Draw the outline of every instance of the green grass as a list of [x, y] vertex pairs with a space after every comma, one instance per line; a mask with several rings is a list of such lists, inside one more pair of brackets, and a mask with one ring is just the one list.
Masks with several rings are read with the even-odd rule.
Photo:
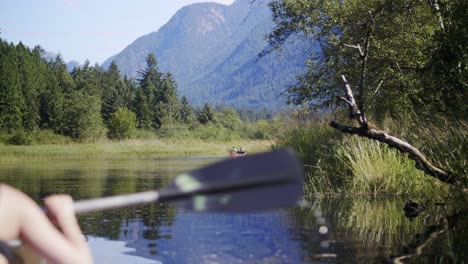
[[299, 117], [296, 119], [287, 119], [283, 127], [290, 129], [283, 132], [283, 134], [277, 141], [275, 148], [286, 147], [290, 147], [294, 149], [304, 162], [306, 172], [305, 185], [305, 195], [314, 197], [332, 195], [339, 193], [341, 188], [343, 179], [342, 175], [341, 164], [336, 161], [333, 148], [343, 137], [342, 133], [330, 127], [325, 121], [319, 120], [309, 120]]
[[445, 194], [448, 190], [446, 185], [416, 169], [414, 161], [398, 151], [390, 148], [386, 145], [379, 142], [364, 138], [354, 137], [346, 137], [335, 149], [338, 160], [348, 168], [349, 173], [346, 177], [345, 184], [347, 190], [353, 193], [395, 195], [430, 196]]
[[[447, 195], [449, 187], [436, 179], [415, 168], [415, 161], [408, 158], [406, 154], [390, 148], [386, 145], [372, 140], [342, 133], [329, 127], [328, 122], [319, 118], [311, 119], [309, 115], [297, 115], [284, 121], [283, 127], [287, 128], [277, 142], [276, 147], [288, 146], [294, 148], [303, 160], [307, 174], [306, 178], [305, 197], [314, 197], [350, 195], [402, 195], [416, 198], [420, 197], [431, 198]], [[388, 119], [378, 126], [398, 137], [409, 142], [422, 151], [435, 164], [467, 178], [468, 135], [468, 127], [466, 123], [442, 121], [434, 123], [428, 122], [411, 122], [405, 119], [406, 123], [400, 123], [396, 120]]]
[[18, 146], [10, 145], [0, 145], [0, 162], [11, 162], [21, 160], [36, 159], [34, 160], [49, 159], [91, 158], [89, 157], [120, 155], [154, 157], [183, 156], [217, 156], [228, 155], [232, 146], [245, 146], [250, 153], [270, 150], [272, 142], [264, 140], [238, 140], [230, 142], [218, 141], [216, 142], [200, 140], [190, 139], [185, 140], [181, 139], [133, 139], [121, 141], [105, 141], [89, 144], [69, 143], [71, 144]]

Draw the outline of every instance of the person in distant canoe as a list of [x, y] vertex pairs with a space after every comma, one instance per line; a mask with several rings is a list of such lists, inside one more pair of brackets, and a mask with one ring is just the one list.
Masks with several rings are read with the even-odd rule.
[[[45, 204], [48, 211], [47, 216], [44, 212], [32, 199], [22, 192], [8, 185], [0, 183], [0, 240], [4, 241], [21, 239], [25, 243], [31, 247], [36, 253], [52, 263], [65, 264], [89, 264], [93, 262], [91, 252], [78, 224], [74, 211], [72, 198], [68, 195], [54, 195], [50, 196], [45, 199]], [[5, 254], [0, 253], [0, 262], [6, 258]]]
[[231, 151], [231, 155], [237, 155], [238, 153], [237, 149], [234, 147], [233, 147]]
[[242, 146], [238, 152], [237, 153], [241, 155], [246, 154], [246, 151], [244, 147]]

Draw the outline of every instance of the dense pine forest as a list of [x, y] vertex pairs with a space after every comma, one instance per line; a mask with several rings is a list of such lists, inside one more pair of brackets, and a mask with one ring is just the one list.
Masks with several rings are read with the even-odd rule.
[[[175, 133], [179, 133], [204, 129], [217, 132], [212, 137], [228, 137], [241, 134], [246, 135], [245, 128], [241, 126], [242, 119], [250, 123], [271, 117], [271, 113], [267, 111], [242, 111], [206, 104], [200, 108], [193, 108], [186, 96], [179, 98], [176, 83], [171, 73], [159, 71], [157, 60], [152, 53], [147, 56], [146, 67], [140, 71], [137, 79], [122, 77], [116, 64], [112, 63], [107, 71], [98, 65], [92, 66], [87, 62], [81, 67], [76, 67], [71, 73], [67, 71], [66, 65], [60, 55], [53, 60], [48, 61], [42, 58], [43, 50], [38, 46], [31, 50], [21, 43], [15, 45], [2, 40], [0, 44], [0, 129], [3, 141], [12, 144], [31, 144], [31, 135], [38, 131], [46, 131], [50, 134], [61, 135], [76, 141], [92, 141], [106, 136], [111, 139], [123, 139], [138, 136], [139, 131], [171, 136]], [[251, 137], [264, 137], [265, 133], [250, 130]]]

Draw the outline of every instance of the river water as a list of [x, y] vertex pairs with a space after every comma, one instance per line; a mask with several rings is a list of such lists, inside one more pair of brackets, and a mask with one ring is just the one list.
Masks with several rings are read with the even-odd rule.
[[[451, 212], [440, 206], [430, 206], [420, 215], [414, 218], [407, 218], [402, 209], [405, 203], [404, 198], [361, 198], [347, 199], [329, 198], [303, 202], [300, 206], [275, 210], [232, 214], [222, 213], [197, 213], [175, 208], [163, 203], [158, 203], [79, 215], [79, 222], [91, 248], [96, 263], [399, 263], [467, 263], [468, 253], [468, 222], [463, 212]], [[0, 180], [24, 191], [40, 204], [47, 195], [58, 193], [68, 193], [76, 200], [93, 198], [158, 189], [164, 186], [176, 175], [220, 160], [220, 158], [203, 157], [147, 159], [142, 157], [102, 157], [90, 158], [19, 162], [0, 165]]]

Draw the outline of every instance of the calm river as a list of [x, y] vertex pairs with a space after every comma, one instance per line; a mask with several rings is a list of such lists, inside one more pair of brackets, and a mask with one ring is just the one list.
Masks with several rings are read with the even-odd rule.
[[[403, 208], [405, 199], [324, 199], [305, 202], [301, 207], [238, 214], [196, 213], [177, 209], [165, 204], [153, 204], [80, 215], [79, 221], [91, 247], [96, 263], [295, 263], [384, 263], [401, 261], [405, 263], [467, 263], [468, 242], [468, 225], [465, 214], [445, 211], [439, 206], [430, 207], [421, 215], [413, 219], [404, 216]], [[0, 180], [21, 189], [42, 205], [43, 197], [56, 193], [69, 193], [76, 200], [158, 189], [165, 185], [176, 175], [205, 165], [220, 159], [205, 157], [148, 159], [142, 158], [113, 158], [35, 161], [0, 165]]]

